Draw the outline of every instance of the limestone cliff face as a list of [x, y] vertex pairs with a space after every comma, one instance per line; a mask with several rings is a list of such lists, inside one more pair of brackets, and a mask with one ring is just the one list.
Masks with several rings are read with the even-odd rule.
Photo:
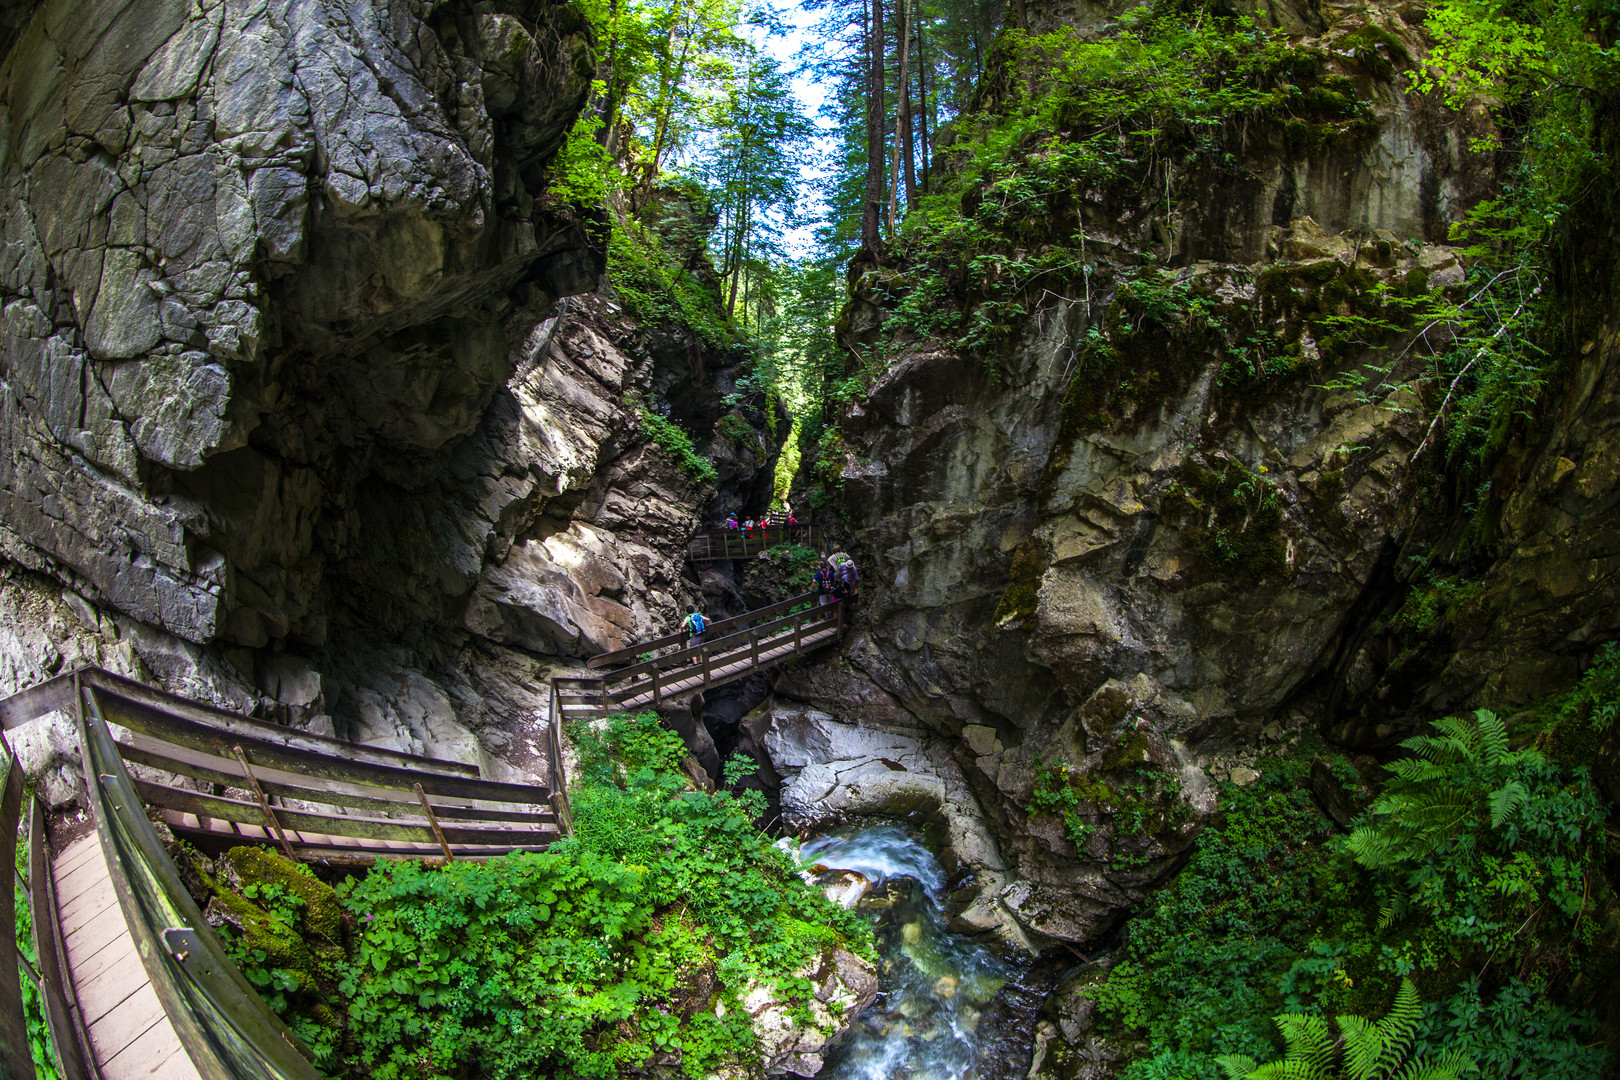
[[[1222, 779], [1231, 760], [1208, 755], [1237, 741], [1276, 738], [1370, 700], [1376, 667], [1345, 660], [1346, 645], [1367, 625], [1413, 536], [1434, 536], [1432, 402], [1409, 392], [1376, 403], [1326, 385], [1368, 361], [1390, 362], [1393, 382], [1418, 374], [1421, 362], [1405, 336], [1367, 345], [1321, 335], [1306, 313], [1355, 312], [1358, 297], [1460, 283], [1464, 271], [1446, 229], [1493, 181], [1490, 161], [1465, 149], [1482, 118], [1445, 116], [1436, 102], [1407, 91], [1401, 73], [1426, 45], [1393, 7], [1265, 6], [1370, 104], [1370, 122], [1318, 146], [1257, 123], [1226, 174], [1179, 179], [1171, 214], [1100, 193], [1079, 208], [1094, 272], [1041, 302], [1016, 343], [985, 360], [930, 342], [902, 343], [868, 398], [843, 416], [842, 507], [867, 564], [865, 610], [844, 667], [789, 675], [779, 688], [838, 714], [954, 735], [957, 759], [1000, 836], [1003, 854], [1025, 885], [1007, 888], [999, 900], [1027, 928], [1076, 941], [1094, 935], [1172, 865], [1210, 809], [1198, 765]], [[1553, 442], [1506, 501], [1501, 596], [1534, 579], [1546, 602], [1505, 640], [1479, 622], [1453, 663], [1471, 670], [1457, 701], [1555, 653], [1567, 673], [1579, 648], [1555, 640], [1580, 626], [1572, 643], [1615, 633], [1612, 605], [1574, 599], [1594, 579], [1573, 569], [1556, 531], [1571, 516], [1611, 513], [1614, 470], [1606, 465], [1611, 406], [1596, 366], [1572, 387]], [[1286, 371], [1254, 378], [1207, 323], [1252, 317], [1256, 338], [1292, 343]], [[1042, 770], [1065, 764], [1083, 803], [1084, 841], [1034, 804]], [[849, 332], [857, 336], [901, 285], [870, 269], [854, 280]], [[1108, 11], [1084, 4], [1029, 17], [1108, 33]], [[1165, 315], [1152, 296], [1194, 298], [1205, 322]], [[1612, 532], [1585, 533], [1591, 550], [1609, 550]], [[1139, 807], [1120, 794], [1134, 783], [1150, 786]]]
[[[663, 631], [682, 596], [680, 549], [716, 488], [693, 481], [641, 434], [640, 408], [675, 409], [701, 436], [719, 420], [735, 357], [699, 357], [663, 332], [641, 330], [597, 290], [606, 222], [583, 220], [547, 195], [547, 167], [584, 103], [593, 69], [591, 36], [578, 13], [559, 0], [486, 3], [290, 0], [50, 0], [5, 9], [0, 158], [0, 550], [21, 594], [5, 609], [17, 648], [4, 670], [4, 692], [67, 663], [59, 627], [77, 623], [99, 650], [187, 691], [384, 741], [470, 757], [501, 749], [537, 711], [546, 666]], [[726, 486], [743, 491], [767, 473], [776, 448], [764, 438], [727, 458]]]

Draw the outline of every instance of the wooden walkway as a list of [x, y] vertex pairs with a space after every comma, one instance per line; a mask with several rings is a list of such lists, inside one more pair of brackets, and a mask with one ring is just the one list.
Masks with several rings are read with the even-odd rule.
[[93, 831], [74, 842], [52, 861], [51, 870], [64, 952], [73, 980], [78, 1011], [86, 1028], [93, 1062], [103, 1079], [145, 1078], [149, 1080], [200, 1080], [200, 1076], [162, 1008], [121, 911], [98, 834]]
[[551, 689], [551, 716], [567, 720], [678, 702], [709, 687], [718, 686], [780, 665], [836, 642], [845, 630], [847, 602], [837, 601], [822, 605], [813, 592], [730, 619], [710, 623], [699, 645], [689, 645], [686, 634], [671, 635], [591, 659], [586, 666], [605, 669], [615, 664], [629, 664], [596, 677], [554, 677]]
[[[571, 826], [560, 749], [560, 714], [552, 720], [550, 784], [525, 786], [484, 780], [475, 766], [349, 744], [203, 706], [97, 669], [82, 669], [0, 701], [0, 726], [8, 729], [55, 710], [70, 713], [77, 734], [93, 830], [53, 851], [43, 803], [32, 801], [27, 880], [38, 965], [28, 965], [16, 948], [10, 890], [0, 890], [0, 1078], [33, 1075], [16, 974], [21, 966], [40, 989], [61, 1072], [67, 1080], [319, 1080], [308, 1053], [230, 960], [187, 889], [147, 814], [155, 810], [174, 835], [210, 853], [251, 842], [276, 847], [291, 858], [333, 864], [368, 864], [380, 858], [485, 859], [518, 850], [541, 851]], [[0, 793], [0, 858], [13, 858], [23, 799], [21, 772], [13, 760]], [[128, 764], [144, 766], [140, 780], [130, 776]]]
[[696, 535], [688, 542], [687, 557], [692, 563], [699, 563], [753, 557], [770, 548], [782, 545], [796, 545], [808, 547], [821, 551], [824, 541], [824, 533], [820, 526], [806, 524], [759, 526], [752, 530], [732, 529], [710, 530]]

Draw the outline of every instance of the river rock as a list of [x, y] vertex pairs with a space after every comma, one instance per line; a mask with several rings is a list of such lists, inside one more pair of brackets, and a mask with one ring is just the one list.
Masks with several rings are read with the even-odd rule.
[[843, 948], [827, 948], [818, 961], [795, 972], [794, 977], [808, 979], [815, 987], [808, 1025], [788, 1015], [788, 1006], [778, 999], [773, 988], [753, 983], [741, 996], [740, 1006], [749, 1016], [760, 1041], [760, 1064], [766, 1076], [789, 1075], [813, 1078], [823, 1067], [825, 1049], [875, 997], [879, 986], [875, 966]]

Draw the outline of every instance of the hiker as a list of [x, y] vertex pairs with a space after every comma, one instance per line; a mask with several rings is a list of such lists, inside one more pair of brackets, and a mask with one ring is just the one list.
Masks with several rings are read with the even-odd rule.
[[[688, 635], [687, 648], [693, 648], [702, 642], [706, 628], [706, 621], [693, 605], [683, 621], [682, 627]], [[701, 662], [701, 658], [696, 656], [690, 661], [696, 665]]]
[[845, 552], [836, 552], [827, 560], [833, 571], [832, 585], [834, 594], [840, 599], [853, 599], [857, 596], [860, 577], [855, 562]]
[[729, 530], [737, 530], [739, 527], [737, 516], [734, 512], [728, 516], [722, 527]]
[[817, 606], [824, 606], [833, 602], [834, 598], [833, 591], [834, 576], [832, 568], [824, 562], [818, 569], [813, 578], [813, 588], [817, 596]]

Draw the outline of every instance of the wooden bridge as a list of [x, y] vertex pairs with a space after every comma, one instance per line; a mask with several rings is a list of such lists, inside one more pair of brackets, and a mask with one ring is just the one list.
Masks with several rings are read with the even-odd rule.
[[782, 525], [778, 524], [750, 529], [716, 529], [697, 534], [688, 542], [687, 557], [692, 562], [697, 563], [754, 557], [771, 547], [787, 544], [805, 546], [820, 551], [826, 540], [821, 526], [806, 524]]
[[669, 635], [627, 649], [595, 656], [586, 665], [592, 669], [628, 664], [595, 677], [555, 677], [551, 685], [551, 715], [565, 720], [657, 706], [687, 698], [698, 692], [772, 668], [836, 642], [845, 629], [847, 602], [837, 600], [822, 606], [812, 592], [730, 619], [710, 622], [700, 644], [689, 646], [686, 633]]
[[[71, 715], [87, 790], [91, 829], [76, 835], [68, 822], [52, 822], [36, 797], [29, 806], [27, 891], [30, 899], [37, 966], [17, 952], [12, 890], [0, 888], [0, 1080], [34, 1076], [20, 992], [19, 967], [39, 987], [60, 1073], [67, 1079], [319, 1080], [308, 1053], [231, 961], [188, 890], [148, 814], [159, 817], [176, 837], [212, 853], [245, 843], [274, 844], [291, 858], [344, 866], [390, 857], [484, 859], [514, 851], [538, 851], [571, 827], [560, 745], [560, 714], [550, 723], [550, 784], [531, 786], [488, 781], [472, 766], [325, 738], [200, 705], [97, 669], [83, 669], [38, 685], [0, 702], [0, 726], [9, 730], [52, 711]], [[14, 859], [24, 793], [21, 771], [13, 756], [0, 792], [0, 858]]]

